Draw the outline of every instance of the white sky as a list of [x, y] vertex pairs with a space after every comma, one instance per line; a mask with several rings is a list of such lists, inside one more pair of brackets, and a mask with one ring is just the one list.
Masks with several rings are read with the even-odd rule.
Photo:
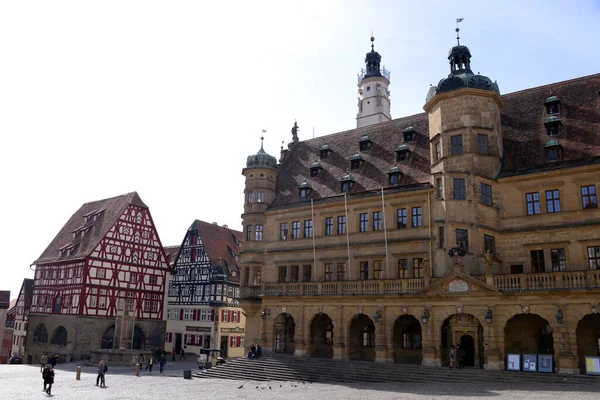
[[290, 1], [54, 1], [4, 1], [0, 3], [0, 245], [1, 290], [11, 290], [11, 298], [17, 297], [23, 278], [34, 276], [29, 267], [78, 208], [84, 203], [136, 190], [149, 207], [164, 245], [179, 245], [191, 221], [199, 219], [240, 229], [243, 206], [243, 178], [241, 174], [247, 155], [259, 150], [261, 130], [266, 129], [265, 150], [278, 158], [281, 142], [291, 140], [290, 130], [296, 118], [300, 127], [300, 139], [323, 135], [354, 128], [356, 112], [356, 75], [363, 66], [372, 28], [385, 66], [391, 71], [392, 117], [401, 117], [421, 112], [428, 87], [448, 75], [447, 51], [455, 42], [455, 18], [461, 17], [461, 43], [471, 47], [473, 70], [495, 79], [504, 93], [600, 72], [600, 1], [578, 0], [567, 5], [564, 1]]

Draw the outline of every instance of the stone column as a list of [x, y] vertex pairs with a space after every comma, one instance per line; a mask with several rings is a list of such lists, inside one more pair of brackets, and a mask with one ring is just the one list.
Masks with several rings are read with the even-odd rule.
[[576, 324], [572, 324], [565, 320], [564, 325], [557, 325], [553, 326], [553, 333], [556, 368], [556, 372], [571, 374], [580, 374], [578, 362], [576, 336]]
[[348, 356], [347, 351], [347, 328], [345, 324], [343, 313], [344, 313], [344, 306], [335, 306], [335, 313], [333, 319], [334, 330], [333, 359], [338, 360], [347, 360]]
[[294, 356], [303, 357], [308, 355], [307, 348], [307, 344], [308, 342], [306, 333], [307, 329], [305, 325], [305, 307], [300, 305], [298, 316], [298, 320], [294, 323], [296, 323], [296, 329], [294, 341], [295, 341], [295, 347]]
[[441, 324], [436, 319], [435, 315], [431, 309], [429, 310], [430, 316], [426, 325], [421, 322], [422, 330], [422, 365], [431, 366], [442, 366], [440, 351], [441, 339]]
[[503, 327], [497, 322], [493, 321], [490, 325], [487, 324], [483, 325], [483, 336], [484, 344], [483, 342], [485, 361], [484, 368], [491, 370], [505, 370], [504, 343]]
[[377, 308], [373, 314], [374, 316], [378, 309], [381, 311], [381, 316], [378, 320], [374, 318], [375, 332], [376, 332], [375, 339], [375, 362], [387, 362], [388, 345], [387, 332], [386, 322], [385, 307], [381, 308]]

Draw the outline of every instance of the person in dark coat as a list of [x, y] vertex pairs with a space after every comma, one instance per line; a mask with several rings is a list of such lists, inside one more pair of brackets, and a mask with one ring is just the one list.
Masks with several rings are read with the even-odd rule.
[[185, 347], [187, 346], [184, 346], [181, 350], [179, 360], [184, 359], [186, 359], [186, 354]]
[[172, 352], [172, 360], [174, 363], [175, 359], [177, 353], [175, 347], [173, 347]]
[[149, 369], [149, 373], [153, 372], [152, 371], [153, 366], [154, 362], [154, 358], [150, 355], [146, 369]]
[[458, 367], [459, 369], [463, 369], [464, 367], [464, 362], [465, 352], [464, 348], [459, 345], [457, 347], [456, 354], [456, 358], [458, 362]]
[[166, 363], [166, 358], [164, 354], [163, 355], [162, 354], [159, 361], [160, 373], [162, 373], [164, 372], [164, 366]]
[[50, 358], [50, 363], [52, 367], [53, 368], [54, 368], [57, 362], [57, 357], [59, 357], [55, 354], [53, 354]]
[[49, 395], [51, 395], [51, 391], [52, 385], [54, 382], [54, 378], [55, 374], [52, 365], [45, 370], [43, 375], [45, 392]]
[[107, 367], [103, 359], [99, 364], [98, 367], [97, 371], [98, 373], [96, 381], [96, 386], [98, 386], [99, 382], [101, 387], [105, 386], [105, 372], [106, 374], [108, 368]]
[[261, 356], [262, 352], [262, 346], [261, 348], [260, 344], [257, 344], [256, 346], [256, 350], [255, 357], [258, 358]]

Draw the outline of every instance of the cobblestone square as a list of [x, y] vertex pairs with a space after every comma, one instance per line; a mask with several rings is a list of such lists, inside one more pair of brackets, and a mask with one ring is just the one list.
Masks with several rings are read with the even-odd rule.
[[[538, 399], [542, 400], [563, 399], [575, 400], [586, 399], [597, 399], [600, 394], [600, 386], [563, 384], [508, 384], [504, 383], [472, 384], [458, 382], [454, 384], [406, 384], [402, 383], [376, 384], [324, 384], [293, 382], [264, 382], [198, 379], [187, 380], [183, 379], [183, 369], [194, 369], [194, 364], [189, 362], [183, 363], [168, 364], [163, 376], [155, 369], [151, 375], [145, 370], [141, 371], [140, 377], [136, 377], [133, 368], [109, 368], [106, 378], [106, 388], [95, 387], [95, 368], [91, 366], [82, 367], [81, 381], [76, 380], [76, 364], [57, 365], [55, 383], [52, 390], [52, 397], [63, 399], [87, 399], [100, 397], [106, 399], [163, 399], [167, 398], [188, 399], [206, 398], [221, 399], [324, 399], [330, 400], [369, 399], [472, 399], [480, 397], [488, 397], [498, 399]], [[0, 365], [0, 381], [2, 385], [0, 396], [2, 400], [26, 400], [50, 397], [41, 391], [43, 385], [38, 365]]]

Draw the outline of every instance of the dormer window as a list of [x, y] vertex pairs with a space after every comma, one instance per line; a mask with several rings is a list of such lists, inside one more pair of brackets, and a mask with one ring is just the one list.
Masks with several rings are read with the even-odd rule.
[[306, 180], [298, 186], [298, 188], [299, 198], [303, 199], [308, 197], [312, 191], [312, 187]]
[[560, 112], [560, 99], [556, 96], [552, 95], [546, 99], [544, 103], [544, 104], [546, 108], [548, 116], [549, 115], [559, 114]]
[[551, 137], [560, 134], [560, 131], [562, 124], [561, 120], [557, 117], [553, 115], [551, 115], [545, 119], [544, 124], [547, 130], [547, 134]]
[[364, 158], [359, 154], [356, 154], [352, 156], [350, 161], [351, 163], [351, 170], [358, 170], [364, 162]]
[[410, 124], [407, 128], [403, 129], [402, 134], [403, 132], [403, 141], [406, 143], [413, 142], [415, 139], [416, 131]]
[[310, 168], [310, 176], [313, 177], [317, 177], [319, 174], [323, 169], [322, 165], [316, 162], [312, 164]]
[[410, 150], [407, 145], [399, 145], [396, 149], [396, 161], [405, 161], [407, 160], [410, 153]]
[[359, 145], [360, 151], [368, 151], [371, 147], [373, 142], [368, 136], [364, 136], [359, 139]]
[[393, 166], [388, 172], [389, 185], [398, 185], [400, 181], [400, 179], [403, 173], [402, 172], [397, 166]]
[[355, 182], [354, 177], [353, 179], [350, 175], [346, 174], [341, 179], [341, 191], [344, 193], [349, 193], [352, 188]]
[[333, 151], [330, 146], [327, 145], [329, 144], [325, 144], [325, 145], [320, 147], [320, 158], [323, 159], [327, 158]]
[[561, 155], [562, 147], [559, 142], [555, 139], [552, 139], [546, 143], [544, 147], [546, 152], [547, 160], [550, 161], [555, 161], [560, 159]]

